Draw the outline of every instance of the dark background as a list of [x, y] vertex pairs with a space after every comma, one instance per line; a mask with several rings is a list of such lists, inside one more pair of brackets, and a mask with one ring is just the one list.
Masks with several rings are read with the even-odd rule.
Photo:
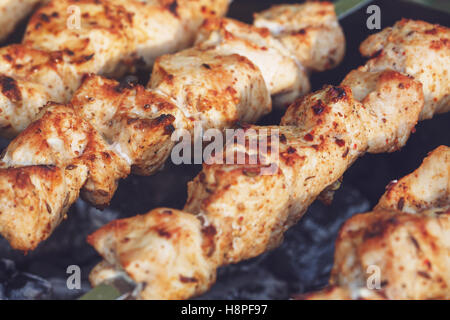
[[[450, 145], [450, 114], [444, 114], [418, 124], [406, 147], [392, 154], [367, 155], [357, 161], [345, 174], [343, 186], [337, 193], [334, 203], [329, 208], [317, 202], [311, 207], [303, 220], [287, 233], [285, 242], [279, 249], [249, 261], [219, 269], [218, 282], [211, 291], [200, 298], [213, 299], [287, 299], [293, 294], [314, 290], [326, 285], [333, 259], [334, 241], [340, 225], [353, 214], [366, 211], [375, 205], [389, 181], [399, 178], [417, 168], [427, 153], [442, 144]], [[90, 269], [101, 259], [85, 242], [86, 235], [113, 219], [141, 214], [160, 206], [182, 208], [186, 198], [186, 183], [194, 177], [201, 168], [197, 166], [175, 166], [169, 163], [163, 171], [151, 177], [130, 177], [121, 183], [110, 207], [102, 212], [92, 208], [80, 199], [69, 212], [69, 218], [60, 226], [49, 240], [40, 245], [37, 250], [25, 256], [21, 253], [12, 251], [4, 239], [0, 239], [0, 299], [46, 299], [50, 298], [65, 299], [75, 298], [90, 288], [87, 279]], [[366, 6], [341, 21], [347, 40], [347, 52], [344, 62], [336, 69], [326, 72], [312, 75], [313, 90], [319, 89], [325, 84], [338, 84], [350, 70], [364, 63], [358, 51], [359, 44], [372, 32], [366, 28]], [[422, 20], [449, 26], [449, 15], [420, 6], [400, 1], [373, 1], [381, 8], [382, 28], [389, 26], [402, 17]], [[294, 3], [299, 1], [234, 0], [228, 16], [251, 23], [253, 13], [263, 10], [276, 3]], [[66, 288], [66, 267], [73, 264], [82, 267], [83, 289], [72, 291]], [[278, 111], [260, 121], [264, 124], [277, 124], [281, 115]], [[23, 26], [7, 42], [20, 42]], [[7, 141], [0, 141], [0, 147], [7, 146]]]

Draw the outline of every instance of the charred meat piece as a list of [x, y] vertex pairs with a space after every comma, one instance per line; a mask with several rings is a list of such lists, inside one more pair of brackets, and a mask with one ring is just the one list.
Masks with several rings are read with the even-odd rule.
[[[142, 292], [141, 299], [168, 298], [188, 298], [201, 293], [209, 286], [218, 267], [254, 257], [278, 245], [282, 240], [284, 232], [301, 218], [311, 203], [325, 191], [327, 198], [349, 166], [366, 152], [393, 152], [404, 145], [427, 104], [424, 95], [423, 84], [413, 75], [401, 73], [388, 66], [384, 69], [370, 70], [371, 60], [365, 66], [351, 72], [340, 86], [328, 86], [297, 101], [289, 107], [279, 126], [245, 126], [245, 142], [228, 144], [222, 154], [244, 154], [244, 159], [254, 159], [255, 150], [247, 140], [264, 140], [276, 147], [267, 151], [257, 150], [260, 162], [240, 164], [222, 164], [220, 155], [213, 157], [218, 161], [203, 165], [203, 171], [188, 185], [188, 199], [183, 212], [177, 212], [173, 219], [177, 229], [177, 234], [161, 232], [156, 236], [152, 228], [129, 241], [128, 235], [142, 225], [142, 218], [153, 222], [165, 209], [156, 209], [142, 216], [116, 221], [102, 228], [89, 237], [89, 241], [105, 260], [92, 273], [91, 280], [94, 286], [112, 274], [111, 270], [123, 272], [136, 281], [144, 283], [148, 289]], [[203, 246], [195, 251], [201, 256], [199, 264], [174, 263], [176, 269], [160, 270], [158, 258], [145, 250], [164, 239], [167, 248], [178, 247], [179, 235], [186, 233], [196, 239], [201, 233]], [[437, 221], [445, 223], [445, 208], [443, 220], [435, 220], [436, 211], [424, 211], [425, 217], [404, 214], [393, 227], [409, 225], [415, 240], [404, 243], [410, 247], [420, 246], [434, 236], [444, 239], [444, 230]], [[438, 188], [439, 201], [448, 202], [448, 160], [433, 170], [440, 178], [433, 178], [437, 187], [429, 190], [422, 186], [411, 194], [410, 198], [423, 197]], [[448, 291], [444, 281], [440, 292], [437, 284], [445, 273], [440, 266], [448, 266], [448, 249], [444, 246], [437, 246], [441, 251], [433, 258], [439, 271], [435, 274], [421, 272], [419, 276], [436, 280], [428, 296], [439, 296]], [[160, 253], [163, 260], [184, 261], [193, 255], [186, 247], [185, 253], [169, 249]], [[173, 272], [179, 272], [179, 276], [201, 274], [196, 281], [159, 281], [169, 277], [173, 279]], [[425, 76], [445, 77], [446, 69], [424, 69]], [[394, 202], [398, 210], [414, 208], [407, 198]], [[346, 288], [331, 288], [334, 296], [353, 297]], [[418, 226], [429, 222], [429, 231], [416, 237]], [[432, 48], [422, 49], [423, 57], [435, 56]], [[202, 223], [194, 228], [188, 223], [194, 216]], [[430, 28], [443, 28], [419, 21], [411, 23], [419, 26], [426, 25]], [[447, 85], [446, 94], [436, 101], [443, 104], [450, 91]], [[366, 298], [374, 298], [379, 295], [361, 292]], [[417, 199], [410, 202], [417, 206], [423, 205]], [[373, 246], [382, 246], [383, 242], [377, 239]], [[150, 268], [158, 268], [149, 272], [147, 277], [141, 277]], [[440, 148], [436, 153], [448, 153], [447, 149]], [[153, 277], [162, 271], [167, 277]], [[366, 232], [367, 221], [359, 232]], [[417, 288], [417, 295], [428, 291]], [[392, 206], [393, 200], [380, 202]], [[183, 223], [178, 223], [179, 219], [186, 220], [186, 229]], [[410, 57], [406, 50], [402, 59]], [[204, 275], [205, 270], [209, 270], [209, 276]], [[400, 45], [404, 38], [398, 38]], [[116, 226], [127, 225], [124, 229]], [[389, 250], [377, 257], [388, 254]], [[339, 284], [347, 281], [336, 280]]]
[[[160, 169], [170, 154], [175, 143], [172, 134], [178, 129], [186, 129], [191, 136], [196, 121], [205, 129], [212, 128], [220, 130], [234, 126], [239, 122], [254, 122], [270, 111], [272, 106], [271, 93], [288, 92], [290, 87], [296, 88], [299, 68], [287, 54], [282, 52], [282, 45], [267, 31], [231, 21], [222, 21], [217, 25], [211, 21], [204, 24], [202, 33], [207, 45], [200, 41], [194, 47], [175, 54], [164, 55], [156, 60], [148, 89], [129, 81], [118, 82], [93, 75], [84, 76], [82, 85], [73, 96], [71, 103], [60, 107], [72, 111], [60, 116], [61, 120], [57, 122], [50, 116], [52, 109], [38, 109], [44, 116], [32, 124], [14, 140], [7, 149], [1, 165], [6, 176], [13, 170], [27, 170], [31, 167], [42, 164], [55, 166], [56, 171], [77, 166], [82, 159], [91, 159], [89, 163], [82, 162], [88, 169], [87, 175], [74, 187], [62, 186], [63, 190], [69, 189], [73, 192], [64, 206], [59, 206], [51, 213], [56, 217], [63, 217], [67, 209], [75, 200], [80, 192], [82, 197], [101, 209], [108, 205], [117, 187], [118, 180], [127, 176], [130, 170], [138, 174], [149, 175]], [[13, 247], [24, 250], [34, 249], [38, 243], [49, 236], [61, 219], [56, 219], [49, 225], [39, 224], [33, 232], [23, 227], [20, 220], [14, 220], [15, 212], [26, 212], [28, 205], [15, 202], [14, 187], [2, 201], [11, 213], [4, 218], [2, 233], [10, 239]], [[70, 153], [75, 143], [65, 137], [73, 128], [66, 128], [68, 123], [78, 123], [82, 119], [92, 130], [97, 142], [89, 148], [77, 150], [77, 154]], [[47, 198], [42, 191], [33, 189], [38, 185], [45, 182], [43, 176], [38, 176], [29, 186], [40, 205], [21, 215], [25, 219], [38, 220], [45, 209], [40, 198]], [[283, 71], [293, 75], [292, 81], [273, 73], [273, 64], [261, 64], [262, 59], [270, 62], [272, 55], [286, 61]], [[218, 42], [208, 43], [215, 34], [235, 32], [236, 41], [224, 39]], [[38, 136], [43, 147], [38, 149], [38, 144], [29, 145]], [[261, 43], [272, 46], [270, 52], [261, 48]], [[51, 139], [45, 135], [51, 126]], [[221, 26], [234, 29], [230, 31], [222, 30]], [[236, 50], [224, 50], [233, 46]], [[21, 240], [14, 240], [13, 235]], [[297, 95], [296, 89], [291, 92]]]
[[[441, 146], [430, 153], [417, 170], [403, 178], [390, 184], [378, 204], [372, 212], [357, 215], [348, 220], [342, 227], [336, 243], [335, 262], [330, 281], [331, 287], [317, 293], [309, 294], [302, 298], [313, 299], [358, 299], [373, 296], [386, 299], [450, 299], [450, 248], [448, 240], [450, 233], [450, 147]], [[368, 271], [371, 266], [379, 268], [379, 288], [367, 289], [367, 283], [372, 273]]]

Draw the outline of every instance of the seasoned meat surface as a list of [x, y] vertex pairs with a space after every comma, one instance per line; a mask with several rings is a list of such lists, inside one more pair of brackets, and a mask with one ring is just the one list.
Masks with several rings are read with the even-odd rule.
[[[147, 89], [126, 79], [120, 83], [100, 76], [78, 72], [94, 66], [97, 62], [87, 58], [75, 66], [73, 62], [76, 58], [69, 49], [51, 53], [31, 48], [24, 51], [24, 45], [16, 45], [14, 56], [24, 53], [22, 59], [36, 64], [26, 68], [20, 67], [16, 60], [3, 56], [10, 64], [6, 71], [11, 75], [12, 81], [6, 83], [8, 90], [3, 90], [4, 98], [17, 103], [9, 105], [2, 123], [12, 132], [25, 126], [27, 121], [34, 119], [33, 113], [47, 114], [51, 111], [39, 103], [56, 93], [59, 86], [52, 86], [67, 80], [65, 73], [74, 72], [73, 80], [68, 86], [78, 81], [82, 83], [69, 103], [61, 107], [72, 111], [58, 116], [62, 121], [54, 121], [52, 117], [45, 116], [34, 122], [12, 142], [7, 149], [1, 165], [5, 171], [42, 164], [53, 165], [59, 169], [76, 165], [81, 159], [88, 159], [88, 174], [76, 189], [76, 196], [70, 198], [67, 207], [72, 204], [79, 192], [82, 197], [97, 207], [102, 208], [108, 205], [117, 187], [118, 180], [127, 176], [130, 170], [137, 174], [151, 175], [161, 168], [171, 153], [177, 140], [178, 129], [187, 129], [188, 138], [194, 135], [194, 128], [197, 124], [204, 129], [213, 128], [221, 130], [243, 122], [254, 122], [272, 110], [271, 94], [286, 94], [289, 87], [296, 88], [300, 68], [278, 42], [268, 31], [225, 19], [216, 26], [214, 18], [203, 25], [204, 40], [199, 40], [194, 47], [175, 54], [163, 55], [156, 60]], [[82, 118], [92, 130], [97, 142], [87, 149], [80, 148], [75, 155], [66, 150], [72, 150], [74, 142], [65, 138], [67, 123], [77, 123]], [[12, 246], [24, 250], [34, 249], [38, 243], [50, 235], [57, 223], [49, 225], [37, 224], [35, 228], [36, 239], [17, 241], [10, 237]], [[17, 238], [26, 239], [30, 230], [22, 229], [27, 235], [21, 234], [21, 226], [14, 223], [14, 211], [24, 211], [23, 207], [16, 204], [13, 197], [7, 197], [4, 204], [12, 210], [10, 216], [5, 219], [5, 234], [10, 234], [13, 228]], [[272, 55], [290, 62], [283, 69], [287, 82], [278, 74], [274, 74], [273, 65], [263, 64], [261, 60], [270, 60]], [[238, 40], [225, 40], [206, 44], [214, 34], [223, 34], [222, 26], [233, 29]], [[19, 108], [22, 97], [35, 101], [33, 107], [23, 116]], [[38, 137], [45, 147], [37, 149], [37, 144], [30, 145], [41, 130], [44, 134], [49, 127], [53, 128], [50, 141], [43, 133]], [[29, 83], [46, 88], [46, 95], [37, 99], [40, 95], [24, 86]], [[41, 208], [28, 212], [32, 219], [37, 219], [41, 213]], [[272, 45], [272, 54], [266, 55], [262, 44]], [[60, 206], [53, 215], [62, 217], [66, 211]], [[62, 89], [59, 102], [67, 102], [68, 97]], [[24, 84], [14, 82], [17, 76], [23, 74]], [[104, 2], [82, 2], [80, 3], [97, 6]], [[99, 6], [100, 14], [113, 13]], [[236, 46], [236, 50], [227, 51], [224, 47]], [[48, 74], [53, 75], [52, 82], [48, 82]], [[299, 94], [295, 88], [291, 93]], [[64, 161], [59, 161], [62, 154]]]
[[[225, 15], [229, 0], [156, 0], [150, 1], [126, 0], [52, 0], [40, 7], [31, 17], [22, 44], [9, 46], [0, 49], [0, 75], [9, 77], [5, 83], [15, 87], [13, 96], [4, 88], [0, 94], [0, 134], [9, 138], [16, 136], [33, 121], [46, 102], [51, 101], [61, 103], [69, 102], [74, 92], [80, 85], [83, 76], [92, 73], [117, 77], [140, 70], [149, 71], [155, 60], [160, 55], [181, 50], [193, 44], [196, 33], [204, 19]], [[18, 6], [29, 8], [32, 1], [7, 1], [9, 10], [19, 10]]]
[[[306, 299], [360, 299], [360, 292], [372, 291], [373, 295], [388, 299], [450, 299], [450, 248], [449, 244], [450, 234], [450, 147], [441, 146], [430, 153], [417, 170], [398, 181], [393, 181], [372, 212], [357, 215], [348, 220], [342, 227], [336, 243], [335, 260], [330, 282], [332, 287], [321, 292], [309, 294]], [[379, 270], [379, 288], [366, 289], [374, 266]]]
[[129, 65], [140, 64], [140, 67], [150, 67], [153, 63], [154, 59], [162, 54], [181, 50], [191, 45], [194, 40], [196, 30], [205, 18], [215, 15], [223, 16], [226, 12], [228, 7], [228, 0], [176, 0], [151, 0], [147, 1], [127, 0], [57, 0], [49, 3], [41, 8], [33, 15], [25, 34], [24, 43], [48, 51], [64, 50], [72, 53], [73, 63], [81, 63], [90, 59], [91, 72], [99, 73], [107, 75], [120, 75], [129, 70]]
[[369, 37], [361, 44], [360, 50], [363, 55], [371, 58], [366, 65], [367, 71], [377, 71], [389, 68], [406, 74], [413, 77], [422, 84], [425, 101], [425, 105], [421, 113], [420, 119], [428, 119], [437, 113], [449, 112], [450, 108], [450, 29], [445, 27], [421, 21], [403, 19], [391, 27]]
[[[182, 213], [173, 220], [197, 218], [201, 223], [195, 230], [191, 230], [191, 225], [179, 228], [178, 233], [189, 232], [193, 238], [202, 233], [202, 247], [197, 254], [202, 254], [201, 263], [192, 270], [192, 264], [183, 264], [184, 270], [202, 273], [202, 278], [183, 285], [176, 281], [163, 283], [150, 276], [138, 280], [129, 271], [124, 271], [134, 280], [143, 283], [155, 291], [142, 291], [142, 299], [167, 298], [188, 298], [201, 293], [208, 287], [217, 267], [254, 257], [279, 245], [286, 230], [300, 219], [314, 200], [321, 196], [329, 200], [340, 179], [349, 166], [366, 152], [393, 152], [404, 145], [418, 120], [425, 105], [423, 84], [411, 76], [392, 69], [369, 70], [370, 60], [367, 65], [350, 73], [340, 86], [327, 86], [298, 100], [289, 107], [279, 126], [262, 127], [249, 125], [242, 128], [244, 140], [236, 143], [227, 144], [222, 153], [215, 154], [203, 167], [202, 171], [188, 186], [188, 199]], [[130, 246], [122, 244], [126, 233], [118, 234], [114, 226], [124, 224], [138, 226], [143, 218], [140, 216], [114, 222], [92, 234], [89, 241], [105, 260], [91, 276], [91, 280], [94, 285], [104, 280], [113, 267], [119, 271], [134, 263], [129, 260], [124, 263], [116, 253], [141, 252], [146, 251], [135, 242]], [[438, 226], [435, 218], [436, 212], [424, 211], [426, 217], [408, 216], [396, 218], [400, 225], [407, 224], [415, 236], [417, 223], [412, 221], [431, 219], [426, 233], [420, 237], [431, 235], [446, 239], [445, 229]], [[445, 248], [434, 258], [439, 269], [435, 276], [427, 274], [436, 281], [435, 291], [430, 291], [429, 296], [442, 294], [437, 284], [444, 274], [441, 266], [447, 265], [448, 253]], [[377, 298], [378, 294], [368, 294], [360, 290], [355, 294], [344, 288], [337, 288], [330, 291], [335, 296], [371, 298]], [[438, 167], [445, 171], [443, 179], [433, 180], [445, 190], [448, 199], [448, 165]], [[169, 254], [174, 259], [188, 259], [192, 252], [175, 253], [166, 250], [161, 255], [165, 260]], [[222, 161], [228, 154], [248, 160], [242, 164], [227, 164]], [[250, 141], [266, 141], [270, 148], [259, 150]], [[154, 238], [154, 232], [143, 232], [140, 236], [146, 244]], [[145, 266], [139, 263], [139, 274], [145, 274], [151, 260], [146, 260]], [[158, 292], [162, 287], [172, 295], [155, 296], [151, 292]], [[145, 214], [146, 219], [160, 214], [160, 208]], [[208, 262], [210, 277], [205, 276], [204, 254]], [[172, 236], [167, 239], [175, 246], [179, 238]], [[384, 244], [377, 238], [372, 245], [380, 247]], [[406, 245], [413, 247], [415, 242], [410, 240]], [[368, 229], [364, 226], [360, 231], [361, 235]], [[165, 275], [172, 275], [172, 270], [166, 270]], [[155, 261], [150, 267], [159, 267]], [[447, 73], [445, 69], [440, 69], [441, 74]], [[417, 234], [417, 243], [422, 240]], [[420, 188], [414, 196], [420, 195]], [[147, 257], [154, 259], [153, 253]], [[105, 272], [96, 272], [104, 268]], [[190, 290], [195, 285], [196, 291]]]

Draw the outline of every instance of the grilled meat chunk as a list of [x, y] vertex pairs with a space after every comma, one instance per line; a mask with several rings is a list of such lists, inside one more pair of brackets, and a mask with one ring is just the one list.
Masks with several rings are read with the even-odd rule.
[[327, 2], [307, 2], [307, 3], [292, 5], [277, 5], [265, 11], [255, 14], [255, 19], [254, 26], [262, 28], [267, 28], [288, 50], [293, 56], [297, 58], [301, 65], [308, 69], [316, 71], [322, 71], [334, 67], [342, 60], [345, 53], [345, 46], [342, 45], [345, 41], [343, 32], [339, 25], [335, 12], [333, 3]]
[[[225, 15], [229, 0], [154, 0], [150, 1], [126, 0], [53, 0], [44, 5], [34, 13], [30, 21], [22, 44], [5, 47], [0, 50], [0, 76], [9, 76], [8, 83], [15, 84], [14, 96], [10, 94], [11, 90], [3, 88], [0, 99], [0, 134], [7, 137], [14, 137], [29, 125], [35, 118], [47, 101], [67, 103], [79, 86], [84, 75], [90, 73], [100, 74], [108, 76], [121, 76], [126, 72], [133, 72], [138, 69], [149, 70], [157, 57], [163, 54], [180, 50], [192, 45], [197, 31], [205, 18]], [[16, 1], [10, 7], [16, 10], [18, 5], [28, 1]]]
[[105, 227], [102, 231], [90, 236], [89, 242], [95, 244], [97, 249], [106, 254], [106, 263], [99, 265], [91, 276], [92, 283], [97, 283], [102, 274], [114, 272], [114, 267], [119, 266], [136, 281], [146, 284], [142, 292], [145, 297], [156, 299], [184, 299], [198, 294], [207, 290], [215, 281], [214, 263], [209, 258], [209, 244], [203, 237], [212, 231], [202, 227], [202, 222], [193, 215], [176, 210], [160, 208], [154, 211], [152, 215], [144, 215], [127, 220], [115, 221]]
[[147, 68], [151, 67], [155, 58], [165, 53], [174, 52], [190, 46], [194, 40], [196, 31], [205, 18], [226, 13], [229, 0], [202, 0], [198, 1], [186, 0], [151, 0], [147, 1], [127, 0], [59, 0], [52, 1], [38, 10], [32, 17], [25, 34], [24, 43], [46, 51], [64, 50], [73, 53], [72, 61], [78, 64], [90, 59], [91, 72], [118, 76], [130, 70], [130, 66], [138, 64], [142, 67]]
[[20, 45], [11, 45], [0, 49], [0, 128], [2, 136], [14, 137], [28, 126], [49, 100], [59, 103], [67, 103], [80, 84], [82, 76], [87, 69], [83, 67], [75, 68], [70, 62], [70, 55], [63, 52], [47, 52]]
[[450, 29], [439, 25], [434, 25], [421, 21], [403, 19], [391, 27], [369, 37], [361, 44], [360, 50], [363, 55], [371, 58], [365, 66], [366, 71], [377, 71], [384, 70], [389, 68], [406, 74], [413, 77], [422, 84], [425, 101], [425, 105], [421, 113], [420, 119], [428, 119], [437, 113], [449, 112], [450, 108]]
[[157, 59], [149, 85], [151, 89], [165, 94], [173, 99], [187, 117], [200, 122], [204, 128], [213, 128], [222, 129], [235, 124], [237, 120], [248, 122], [255, 122], [262, 116], [271, 111], [271, 100], [270, 95], [260, 71], [251, 61], [244, 57], [236, 54], [224, 55], [214, 50], [203, 51], [192, 48], [173, 55], [163, 56]]
[[[271, 110], [271, 94], [283, 93], [299, 79], [299, 69], [287, 52], [283, 53], [282, 44], [272, 37], [266, 29], [259, 29], [229, 20], [224, 20], [217, 25], [214, 19], [202, 25], [203, 40], [199, 40], [194, 48], [185, 50], [176, 54], [164, 55], [156, 60], [148, 89], [126, 80], [120, 83], [93, 75], [83, 75], [77, 70], [86, 70], [97, 65], [89, 59], [74, 67], [73, 56], [70, 50], [59, 51], [57, 56], [47, 63], [54, 73], [36, 72], [37, 76], [28, 70], [44, 68], [42, 64], [23, 69], [12, 59], [10, 67], [5, 70], [12, 75], [21, 74], [28, 81], [24, 84], [12, 82], [18, 89], [3, 92], [7, 99], [18, 103], [21, 97], [40, 97], [36, 92], [26, 93], [28, 82], [46, 87], [47, 96], [41, 97], [38, 103], [58, 92], [61, 102], [66, 102], [65, 90], [57, 91], [59, 84], [68, 78], [60, 75], [66, 72], [74, 72], [73, 79], [66, 87], [82, 79], [82, 85], [73, 96], [71, 103], [63, 107], [73, 111], [64, 115], [65, 122], [77, 122], [79, 117], [89, 124], [99, 138], [99, 155], [91, 155], [92, 165], [85, 180], [79, 187], [83, 198], [100, 208], [108, 204], [117, 186], [117, 181], [127, 175], [130, 169], [139, 174], [150, 175], [161, 167], [170, 154], [176, 141], [171, 135], [178, 129], [186, 129], [192, 135], [197, 121], [204, 129], [212, 128], [221, 129], [233, 126], [239, 122], [254, 122]], [[7, 148], [2, 167], [6, 170], [40, 164], [45, 159], [52, 159], [53, 150], [39, 149], [34, 156], [23, 162], [18, 161], [28, 148], [36, 150], [26, 142], [32, 140], [35, 133], [27, 130]], [[22, 127], [33, 118], [33, 113], [48, 112], [37, 103], [24, 117], [12, 103], [7, 109], [6, 117], [1, 123], [12, 132]], [[68, 150], [72, 148], [71, 142], [64, 137], [63, 123], [52, 124], [51, 117], [43, 117], [37, 126], [52, 126], [57, 130], [51, 141], [57, 141], [59, 149]], [[294, 79], [285, 76], [287, 82], [268, 65], [261, 62], [270, 59], [272, 54], [287, 62], [282, 72], [294, 74]], [[233, 29], [239, 41], [225, 40], [208, 44], [214, 35], [229, 31], [220, 29], [222, 25]], [[30, 48], [22, 59], [35, 60], [37, 55], [43, 61], [56, 55]], [[12, 245], [23, 250], [31, 250], [53, 230], [53, 225], [39, 241], [22, 241], [19, 246], [12, 240]], [[75, 156], [70, 156], [62, 163], [49, 163], [58, 167], [72, 166], [77, 160]], [[272, 53], [265, 55], [263, 44], [270, 45]], [[8, 197], [4, 205], [14, 208], [13, 199]], [[46, 77], [52, 75], [57, 86], [53, 87]], [[82, 0], [81, 4], [100, 5], [101, 1], [94, 4]], [[55, 215], [63, 215], [65, 211], [60, 208]], [[12, 226], [20, 238], [19, 227]], [[23, 50], [23, 46], [16, 46], [16, 52]], [[235, 51], [227, 51], [231, 46], [237, 47]], [[40, 214], [33, 211], [29, 214], [36, 217]], [[107, 161], [115, 163], [108, 168]], [[16, 91], [19, 98], [12, 96]], [[56, 137], [61, 132], [62, 138]], [[75, 196], [68, 204], [74, 202]], [[96, 7], [100, 11], [105, 8]]]
[[18, 136], [7, 148], [0, 169], [0, 213], [0, 232], [14, 247], [25, 251], [33, 249], [43, 240], [47, 238], [64, 217], [67, 210], [77, 198], [82, 187], [88, 198], [101, 204], [107, 203], [117, 187], [116, 180], [125, 176], [129, 170], [126, 162], [112, 151], [99, 134], [87, 121], [76, 115], [72, 107], [53, 104], [47, 107], [42, 116]]
[[[450, 147], [442, 146], [430, 153], [418, 169], [398, 181], [392, 182], [372, 212], [357, 215], [348, 220], [343, 226], [336, 242], [335, 261], [330, 281], [332, 287], [321, 292], [308, 295], [307, 299], [359, 299], [358, 293], [370, 291], [372, 295], [388, 299], [450, 299], [450, 248], [449, 244], [450, 232]], [[372, 273], [367, 271], [375, 265], [379, 269], [379, 288], [367, 289], [367, 283]]]
[[[279, 106], [283, 106], [287, 105], [300, 96], [305, 94], [310, 91], [309, 75], [307, 71], [291, 53], [265, 28], [259, 28], [241, 23], [231, 19], [210, 19], [205, 22], [197, 39], [197, 47], [204, 49], [214, 49], [219, 52], [225, 54], [238, 54], [246, 57], [258, 67], [270, 92], [275, 98], [275, 103]], [[340, 45], [345, 47], [345, 41], [341, 41]], [[284, 101], [279, 99], [284, 96]]]
[[[421, 83], [416, 79], [389, 68], [381, 70], [367, 70], [365, 66], [351, 73], [344, 81], [342, 86], [328, 86], [297, 101], [289, 107], [279, 126], [260, 127], [248, 125], [243, 128], [244, 141], [228, 144], [222, 153], [217, 154], [204, 166], [202, 171], [188, 186], [188, 199], [181, 216], [188, 218], [188, 212], [202, 223], [194, 230], [177, 223], [180, 233], [189, 232], [193, 238], [203, 231], [202, 254], [208, 257], [211, 274], [195, 284], [198, 290], [191, 291], [193, 283], [167, 282], [162, 283], [151, 276], [137, 279], [125, 269], [134, 262], [128, 259], [125, 264], [113, 252], [142, 252], [146, 250], [135, 241], [131, 247], [125, 245], [119, 240], [126, 238], [126, 232], [117, 237], [112, 225], [124, 223], [139, 226], [142, 216], [118, 221], [98, 230], [89, 238], [90, 242], [107, 262], [107, 269], [124, 270], [135, 281], [144, 283], [155, 291], [142, 291], [142, 299], [165, 298], [187, 298], [200, 293], [209, 286], [209, 279], [215, 278], [215, 270], [220, 266], [256, 256], [278, 245], [282, 240], [284, 232], [301, 218], [311, 203], [323, 192], [329, 193], [352, 163], [366, 152], [390, 152], [403, 146], [419, 118], [424, 106], [424, 96]], [[191, 252], [187, 250], [181, 254], [165, 251], [160, 256], [165, 259], [173, 253], [172, 259], [187, 259]], [[235, 161], [241, 153], [245, 164], [228, 164], [222, 161], [229, 153]], [[206, 271], [203, 257], [199, 266], [188, 265], [191, 273]], [[143, 232], [140, 236], [146, 244], [153, 239], [153, 232]], [[266, 141], [269, 148], [257, 149], [251, 141]], [[106, 270], [98, 279], [95, 271], [90, 280], [95, 284], [105, 279]], [[160, 208], [145, 214], [146, 219], [159, 214]], [[138, 265], [139, 274], [143, 274], [150, 264]], [[172, 295], [155, 296], [152, 292], [159, 292], [163, 289]], [[342, 294], [350, 295], [344, 290], [338, 290]], [[172, 274], [170, 270], [164, 270], [165, 274]], [[104, 261], [98, 268], [106, 267]], [[151, 267], [158, 267], [156, 261]], [[442, 68], [439, 73], [447, 73]]]

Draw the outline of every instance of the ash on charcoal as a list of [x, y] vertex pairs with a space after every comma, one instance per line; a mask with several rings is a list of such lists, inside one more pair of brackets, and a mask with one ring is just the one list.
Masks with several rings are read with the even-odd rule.
[[285, 297], [289, 295], [289, 288], [286, 282], [279, 279], [263, 267], [251, 268], [247, 271], [244, 271], [246, 266], [242, 266], [244, 270], [240, 270], [234, 274], [229, 273], [228, 277], [221, 276], [217, 284], [205, 295], [200, 298], [203, 299], [239, 299], [250, 300], [273, 299], [280, 299], [280, 297]]
[[7, 259], [0, 259], [0, 299], [16, 299], [25, 300], [48, 299], [52, 297], [52, 286], [48, 281], [40, 277], [31, 274], [18, 271], [14, 262]]
[[1, 259], [0, 262], [0, 283], [4, 283], [13, 277], [17, 272], [14, 261], [9, 260], [5, 259]]
[[[36, 250], [25, 255], [21, 252], [12, 250], [5, 239], [0, 239], [0, 257], [9, 259], [0, 260], [0, 299], [75, 299], [90, 289], [88, 278], [89, 272], [98, 261], [99, 257], [93, 248], [86, 243], [86, 236], [108, 222], [120, 217], [119, 212], [113, 209], [109, 209], [102, 211], [97, 210], [80, 200], [69, 210], [68, 219], [59, 226], [51, 237], [40, 245]], [[78, 265], [81, 269], [81, 289], [77, 290], [68, 289], [66, 284], [68, 276], [67, 269], [71, 265]]]
[[15, 300], [19, 299], [22, 300], [37, 300], [50, 299], [52, 296], [52, 287], [50, 283], [46, 280], [37, 276], [31, 274], [25, 273], [18, 273], [15, 277], [11, 279], [6, 286], [5, 294], [7, 298]]

